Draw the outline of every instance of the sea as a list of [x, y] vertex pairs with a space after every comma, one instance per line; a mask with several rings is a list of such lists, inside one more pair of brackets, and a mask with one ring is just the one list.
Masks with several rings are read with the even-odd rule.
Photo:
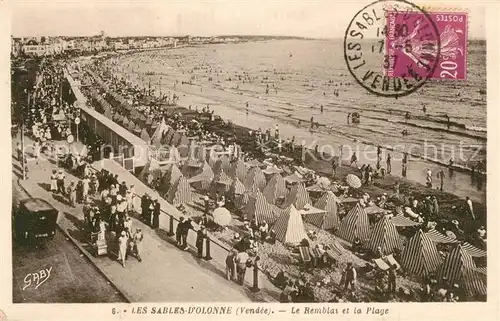
[[[468, 196], [479, 201], [485, 201], [486, 191], [484, 180], [472, 177], [468, 172], [447, 170], [446, 166], [451, 158], [457, 166], [466, 168], [486, 159], [487, 132], [486, 127], [486, 42], [480, 40], [468, 42], [467, 80], [429, 80], [417, 91], [407, 96], [397, 98], [381, 97], [370, 93], [356, 82], [344, 62], [343, 39], [332, 40], [280, 40], [226, 44], [198, 45], [173, 49], [163, 49], [119, 56], [108, 60], [108, 70], [118, 77], [124, 77], [141, 86], [153, 89], [156, 94], [176, 93], [181, 96], [180, 102], [200, 109], [208, 104], [216, 113], [234, 123], [256, 129], [273, 129], [278, 124], [281, 135], [295, 140], [313, 148], [318, 145], [326, 152], [335, 154], [341, 144], [346, 163], [352, 152], [357, 151], [360, 164], [375, 161], [376, 145], [383, 148], [383, 160], [388, 152], [393, 157], [393, 171], [401, 174], [400, 163], [403, 150], [410, 154], [410, 163], [406, 177], [425, 184], [425, 174], [428, 167], [435, 173], [446, 169], [445, 189], [463, 197]], [[348, 113], [360, 113], [360, 124], [347, 123]], [[311, 116], [319, 126], [310, 129]], [[401, 135], [403, 130], [409, 133], [405, 136]], [[434, 177], [434, 186], [439, 185]], [[412, 116], [406, 120], [407, 112]]]

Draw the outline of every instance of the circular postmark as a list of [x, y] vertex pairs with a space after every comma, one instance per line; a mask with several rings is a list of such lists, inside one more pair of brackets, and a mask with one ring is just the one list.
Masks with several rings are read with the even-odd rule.
[[378, 0], [364, 7], [353, 17], [346, 30], [344, 40], [344, 59], [350, 72], [358, 84], [370, 92], [379, 96], [390, 97], [399, 97], [411, 94], [423, 86], [428, 79], [432, 76], [437, 67], [440, 54], [440, 36], [437, 26], [428, 13], [414, 4], [405, 0]]

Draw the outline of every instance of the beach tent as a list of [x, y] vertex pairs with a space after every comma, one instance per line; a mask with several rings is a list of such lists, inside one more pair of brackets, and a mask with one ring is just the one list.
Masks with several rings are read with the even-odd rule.
[[266, 180], [264, 175], [262, 171], [259, 167], [253, 167], [249, 169], [249, 170], [244, 181], [245, 186], [249, 191], [256, 187], [261, 191], [263, 191], [266, 185]]
[[292, 174], [285, 177], [285, 181], [290, 184], [299, 183], [304, 181], [303, 177], [297, 173], [296, 172]]
[[188, 182], [186, 178], [182, 176], [177, 181], [174, 185], [171, 186], [167, 194], [167, 201], [174, 205], [183, 204], [192, 202], [192, 195], [190, 187]]
[[127, 126], [127, 129], [132, 132], [133, 131], [135, 127], [135, 123], [131, 120], [130, 120]]
[[177, 130], [173, 135], [171, 141], [170, 140], [170, 145], [174, 146], [178, 146], [181, 140], [183, 135], [183, 131], [181, 131]]
[[274, 223], [276, 219], [276, 208], [267, 202], [265, 198], [261, 192], [258, 189], [253, 195], [249, 195], [249, 199], [244, 209], [244, 213], [245, 213], [248, 220], [255, 219], [259, 225], [263, 220], [270, 224]]
[[175, 132], [175, 130], [171, 127], [170, 127], [167, 132], [164, 136], [162, 142], [162, 144], [169, 145], [171, 145], [171, 141], [173, 136]]
[[247, 172], [247, 168], [245, 164], [242, 159], [238, 159], [231, 164], [231, 169], [229, 173], [229, 176], [234, 179], [237, 178], [240, 182], [244, 182], [246, 177]]
[[168, 149], [168, 161], [172, 163], [178, 163], [181, 161], [181, 157], [178, 149], [174, 146], [170, 146]]
[[209, 166], [207, 162], [203, 162], [202, 172], [188, 179], [189, 183], [193, 184], [193, 186], [197, 189], [202, 190], [204, 191], [209, 189], [211, 185], [214, 178], [214, 174], [210, 166]]
[[147, 143], [149, 143], [151, 139], [145, 128], [143, 128], [141, 132], [140, 138], [143, 140]]
[[463, 248], [461, 244], [457, 244], [454, 249], [450, 252], [437, 272], [437, 278], [440, 279], [447, 278], [451, 284], [459, 284], [466, 292], [469, 296], [480, 295], [486, 295], [486, 283], [477, 268], [470, 254]]
[[216, 162], [214, 166], [214, 172], [218, 173], [221, 169], [222, 170], [227, 174], [229, 174], [231, 169], [231, 163], [230, 159], [228, 155], [220, 155], [219, 159]]
[[184, 176], [188, 178], [192, 177], [198, 174], [203, 167], [204, 163], [197, 160], [191, 158], [183, 162], [182, 169], [183, 170], [181, 170]]
[[369, 239], [370, 233], [370, 228], [368, 216], [364, 210], [360, 203], [357, 203], [348, 213], [343, 219], [340, 223], [337, 233], [337, 235], [347, 241], [352, 242], [355, 240], [356, 236], [363, 242]]
[[159, 124], [154, 132], [151, 137], [151, 144], [157, 146], [157, 147], [161, 145], [162, 143], [162, 139], [164, 134], [167, 133], [170, 127], [166, 124], [164, 118]]
[[161, 182], [160, 186], [160, 190], [163, 194], [167, 192], [177, 181], [179, 179], [183, 176], [177, 165], [173, 164], [170, 164], [167, 170], [163, 176]]
[[207, 156], [207, 161], [210, 166], [214, 171], [215, 167], [215, 166], [219, 158], [218, 154], [215, 151], [211, 150], [211, 151]]
[[308, 239], [304, 226], [301, 214], [298, 211], [292, 204], [283, 211], [274, 224], [273, 229], [276, 233], [276, 239], [286, 244], [298, 244], [304, 239]]
[[263, 193], [269, 203], [276, 205], [277, 200], [285, 198], [288, 193], [284, 179], [279, 173], [275, 173], [272, 177], [267, 184], [263, 191]]
[[211, 191], [211, 192], [214, 197], [217, 192], [218, 192], [222, 195], [229, 191], [232, 181], [222, 169], [217, 173], [216, 173], [212, 182]]
[[162, 176], [162, 174], [159, 163], [156, 159], [153, 158], [149, 160], [149, 161], [143, 168], [139, 175], [139, 179], [144, 182], [146, 182], [150, 184], [156, 179]]
[[243, 195], [244, 194], [246, 190], [245, 187], [238, 178], [235, 178], [232, 183], [229, 191], [232, 197], [235, 197], [239, 195]]
[[295, 207], [295, 208], [299, 210], [304, 208], [306, 204], [312, 205], [312, 201], [311, 201], [308, 193], [305, 188], [305, 186], [301, 183], [297, 183], [292, 186], [292, 187], [286, 198], [286, 202], [285, 203], [288, 208], [292, 203]]
[[299, 212], [302, 216], [304, 222], [307, 222], [313, 225], [321, 228], [325, 215], [325, 210], [317, 208], [309, 204], [306, 204], [303, 209], [297, 211], [299, 211]]
[[[325, 210], [321, 224], [317, 225], [310, 221], [311, 224], [315, 225], [320, 228], [326, 230], [337, 228], [340, 222], [338, 215], [338, 208], [337, 199], [333, 192], [329, 191], [321, 196], [314, 205], [317, 208]], [[306, 218], [307, 223], [308, 222]]]
[[372, 251], [372, 253], [377, 253], [377, 248], [380, 247], [384, 255], [394, 254], [395, 249], [402, 250], [403, 248], [403, 244], [401, 239], [394, 224], [392, 223], [391, 219], [384, 215], [374, 226], [371, 232], [370, 237], [365, 247], [366, 248]]
[[436, 271], [443, 262], [443, 261], [435, 245], [429, 237], [420, 229], [419, 229], [406, 245], [402, 253], [401, 260], [401, 264], [405, 270], [407, 272], [417, 276], [425, 277]]

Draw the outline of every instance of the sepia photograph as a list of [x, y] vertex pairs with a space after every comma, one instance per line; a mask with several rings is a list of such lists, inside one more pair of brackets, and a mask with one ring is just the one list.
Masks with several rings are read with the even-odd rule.
[[[488, 301], [487, 239], [488, 235], [487, 150], [487, 55], [491, 55], [486, 29], [487, 3], [412, 2], [404, 0], [352, 1], [184, 1], [21, 1], [10, 4], [10, 130], [12, 205], [9, 239], [13, 305], [41, 303], [194, 303], [176, 308], [155, 304], [118, 311], [123, 314], [232, 314], [230, 303], [259, 303], [259, 308], [239, 314], [271, 314], [286, 311], [266, 310], [266, 303], [309, 303], [300, 314], [341, 315], [342, 306], [325, 303], [455, 303]], [[365, 315], [385, 316], [385, 308], [362, 308]]]

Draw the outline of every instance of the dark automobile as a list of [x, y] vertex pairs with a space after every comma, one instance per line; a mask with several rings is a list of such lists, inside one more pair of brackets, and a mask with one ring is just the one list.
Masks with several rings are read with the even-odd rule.
[[15, 237], [18, 242], [27, 243], [39, 242], [48, 238], [52, 239], [54, 237], [56, 228], [57, 220], [59, 212], [53, 206], [43, 199], [37, 198], [29, 198], [31, 199], [22, 200], [14, 213], [13, 222], [13, 226], [15, 230]]

